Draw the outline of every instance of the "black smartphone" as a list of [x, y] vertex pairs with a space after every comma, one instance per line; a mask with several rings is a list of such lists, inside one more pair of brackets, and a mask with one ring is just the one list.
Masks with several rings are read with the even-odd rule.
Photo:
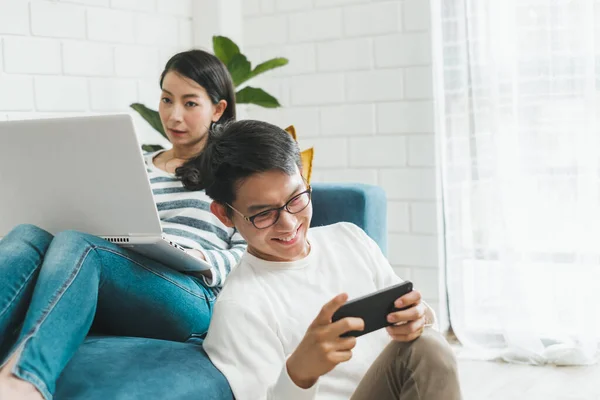
[[332, 318], [332, 323], [346, 317], [357, 317], [363, 319], [365, 326], [363, 331], [350, 331], [340, 335], [343, 337], [353, 336], [358, 337], [390, 325], [393, 325], [387, 321], [387, 317], [391, 312], [398, 311], [410, 308], [410, 306], [398, 309], [394, 306], [394, 302], [401, 297], [413, 290], [413, 284], [409, 281], [405, 281], [401, 283], [358, 298], [347, 302], [338, 309], [334, 314]]

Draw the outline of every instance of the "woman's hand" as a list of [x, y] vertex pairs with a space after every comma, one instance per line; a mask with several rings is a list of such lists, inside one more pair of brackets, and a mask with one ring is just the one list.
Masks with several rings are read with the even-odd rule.
[[187, 253], [195, 257], [204, 261], [206, 261], [206, 258], [204, 254], [200, 251], [196, 249], [186, 249], [186, 253]]
[[[187, 253], [194, 257], [204, 261], [207, 261], [205, 256], [201, 251], [194, 249], [186, 249], [186, 253]], [[190, 272], [190, 274], [199, 277], [205, 277], [209, 279], [212, 279], [212, 274], [211, 270], [202, 270], [204, 271]]]

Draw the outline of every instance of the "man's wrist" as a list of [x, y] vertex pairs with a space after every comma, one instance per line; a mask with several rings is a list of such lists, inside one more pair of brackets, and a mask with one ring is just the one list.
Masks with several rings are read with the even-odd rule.
[[286, 367], [288, 375], [294, 384], [299, 387], [303, 389], [308, 389], [315, 385], [318, 379], [319, 378], [302, 377], [296, 374], [293, 369], [290, 365], [290, 359], [286, 363]]
[[435, 319], [435, 315], [429, 306], [427, 306], [424, 316], [425, 318], [425, 322], [424, 327], [430, 327], [434, 326], [436, 322]]

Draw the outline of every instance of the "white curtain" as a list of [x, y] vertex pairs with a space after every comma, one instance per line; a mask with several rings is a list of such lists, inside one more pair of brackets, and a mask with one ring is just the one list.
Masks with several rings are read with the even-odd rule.
[[434, 60], [438, 142], [445, 236], [446, 281], [451, 325], [469, 356], [535, 364], [577, 365], [595, 363], [598, 359], [600, 342], [600, 0], [432, 0]]

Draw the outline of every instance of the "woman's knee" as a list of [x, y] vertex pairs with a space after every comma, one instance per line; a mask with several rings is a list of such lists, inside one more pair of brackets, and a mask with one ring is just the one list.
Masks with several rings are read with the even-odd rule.
[[73, 230], [65, 230], [56, 234], [47, 252], [47, 260], [50, 264], [54, 260], [58, 259], [68, 263], [69, 259], [73, 264], [77, 264], [82, 260], [96, 247], [96, 243], [94, 243], [94, 236], [81, 232]]
[[50, 242], [53, 236], [45, 230], [35, 225], [31, 224], [19, 224], [10, 231], [9, 235], [16, 236], [22, 238], [28, 239], [37, 238], [49, 239]]
[[95, 236], [82, 232], [74, 230], [65, 230], [57, 233], [54, 239], [55, 243], [70, 244], [89, 245], [93, 245], [93, 239], [96, 238]]
[[31, 224], [20, 224], [13, 228], [3, 240], [9, 242], [13, 240], [20, 241], [24, 241], [33, 245], [40, 253], [44, 254], [48, 248], [53, 239], [53, 235], [38, 226]]
[[85, 271], [86, 279], [91, 279], [92, 276], [100, 276], [102, 265], [96, 250], [98, 244], [93, 241], [94, 236], [82, 232], [71, 230], [58, 232], [49, 247], [44, 259], [41, 271], [43, 276], [47, 278], [51, 276], [55, 279], [69, 280]]

